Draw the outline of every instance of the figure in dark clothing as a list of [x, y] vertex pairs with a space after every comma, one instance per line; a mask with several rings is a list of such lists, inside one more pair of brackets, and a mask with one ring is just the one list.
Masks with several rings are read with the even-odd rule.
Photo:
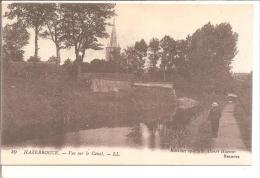
[[219, 122], [221, 116], [221, 112], [219, 106], [216, 102], [213, 102], [211, 109], [209, 113], [209, 116], [208, 116], [211, 122], [212, 135], [215, 139], [218, 136]]

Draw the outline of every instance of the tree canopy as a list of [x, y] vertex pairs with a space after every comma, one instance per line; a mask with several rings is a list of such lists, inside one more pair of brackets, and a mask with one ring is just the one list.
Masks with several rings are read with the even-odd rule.
[[12, 3], [8, 5], [8, 7], [9, 11], [5, 13], [5, 17], [9, 18], [10, 19], [14, 19], [16, 18], [17, 20], [22, 22], [25, 26], [29, 28], [33, 28], [35, 32], [35, 49], [34, 56], [35, 58], [38, 57], [38, 36], [43, 27], [45, 23], [45, 18], [47, 13], [46, 9], [49, 9], [49, 6], [52, 4], [46, 3]]
[[21, 21], [19, 21], [11, 25], [9, 25], [7, 24], [3, 29], [3, 51], [4, 59], [7, 60], [18, 61], [22, 61], [24, 52], [22, 49], [22, 48], [30, 42], [28, 42], [29, 38], [29, 34], [26, 29], [24, 25]]
[[60, 7], [64, 14], [62, 24], [65, 36], [65, 43], [66, 47], [74, 47], [76, 58], [77, 61], [82, 62], [87, 49], [92, 49], [96, 50], [101, 49], [102, 44], [98, 43], [98, 39], [108, 37], [106, 30], [106, 26], [109, 25], [108, 19], [109, 19], [115, 15], [114, 10], [115, 4], [96, 4], [92, 3], [88, 4], [69, 4], [61, 4]]
[[156, 66], [160, 58], [160, 43], [159, 39], [155, 38], [152, 38], [149, 43], [149, 57], [148, 55], [149, 63], [149, 71], [151, 74], [152, 75], [157, 72], [157, 66]]
[[[176, 40], [172, 37], [167, 35], [160, 40], [153, 37], [150, 41], [148, 46], [143, 39], [134, 43], [134, 46], [127, 47], [122, 54], [127, 66], [128, 66], [129, 71], [140, 76], [145, 70], [144, 64], [147, 59], [145, 57], [148, 53], [149, 66], [148, 71], [153, 77], [158, 79], [158, 75], [162, 77], [161, 80], [174, 82], [177, 85], [182, 85], [186, 87], [192, 86], [198, 89], [196, 91], [201, 91], [217, 93], [225, 93], [230, 88], [229, 84], [232, 79], [231, 72], [231, 64], [233, 59], [237, 53], [237, 42], [238, 34], [233, 31], [231, 25], [227, 23], [223, 23], [214, 25], [207, 23], [192, 34], [187, 36], [185, 39]], [[158, 69], [157, 64], [161, 64]], [[184, 84], [189, 82], [189, 86]]]
[[58, 61], [59, 65], [60, 63], [60, 50], [66, 48], [64, 44], [65, 39], [64, 28], [63, 30], [64, 26], [62, 25], [63, 13], [61, 7], [60, 9], [60, 4], [48, 4], [50, 5], [46, 8], [45, 21], [46, 27], [44, 31], [39, 35], [44, 38], [50, 39], [54, 42], [56, 49], [56, 57]]
[[190, 71], [192, 75], [193, 79], [197, 85], [203, 88], [203, 90], [219, 92], [224, 91], [231, 78], [230, 72], [232, 59], [234, 58], [237, 53], [237, 48], [236, 46], [237, 42], [238, 34], [232, 31], [230, 24], [224, 23], [219, 24], [215, 26], [209, 23], [196, 31], [191, 37], [190, 51], [189, 55]]
[[[122, 55], [116, 51], [116, 60], [111, 61], [95, 60], [90, 64], [84, 64], [86, 70], [101, 71], [109, 71], [104, 68], [110, 67], [109, 72], [127, 72], [135, 74], [138, 77], [148, 74], [162, 81], [170, 81], [176, 84], [181, 80], [188, 82], [200, 91], [222, 93], [226, 91], [232, 78], [231, 73], [231, 64], [238, 51], [237, 46], [238, 34], [233, 31], [231, 25], [227, 23], [222, 23], [213, 25], [209, 22], [184, 39], [175, 39], [167, 34], [162, 39], [152, 38], [148, 45], [144, 39], [137, 41], [132, 45], [123, 50]], [[105, 28], [110, 25], [109, 21], [115, 14], [115, 4], [107, 3], [85, 3], [87, 4], [71, 3], [12, 3], [8, 5], [9, 11], [5, 13], [5, 17], [14, 20], [14, 24], [5, 26], [3, 30], [3, 38], [4, 42], [3, 47], [4, 56], [9, 59], [21, 61], [23, 58], [23, 52], [22, 47], [28, 44], [29, 35], [26, 28], [33, 28], [35, 35], [35, 49], [34, 56], [30, 56], [30, 61], [41, 60], [38, 56], [38, 36], [47, 38], [53, 41], [56, 47], [56, 58], [59, 64], [60, 58], [60, 50], [66, 48], [73, 49], [75, 53], [75, 60], [72, 64], [79, 74], [87, 49], [98, 50], [103, 49], [103, 45], [99, 40], [109, 36]], [[147, 61], [149, 65], [145, 65]]]

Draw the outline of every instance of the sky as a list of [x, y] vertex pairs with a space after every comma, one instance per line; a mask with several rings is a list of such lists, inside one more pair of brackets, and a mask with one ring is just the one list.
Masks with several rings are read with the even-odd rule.
[[[116, 4], [116, 12], [117, 16], [115, 18], [118, 42], [122, 49], [132, 45], [137, 41], [143, 39], [148, 43], [154, 37], [161, 39], [163, 36], [168, 35], [177, 40], [180, 39], [185, 39], [188, 34], [192, 34], [199, 28], [209, 22], [215, 25], [224, 22], [230, 23], [233, 29], [233, 31], [238, 33], [238, 44], [237, 46], [239, 51], [232, 63], [232, 71], [237, 72], [249, 72], [252, 70], [253, 54], [253, 6], [244, 4], [239, 5], [231, 4], [219, 5], [209, 4], [211, 5], [203, 4], [156, 4], [138, 3], [127, 4], [123, 3]], [[55, 48], [54, 44], [51, 40], [41, 39], [39, 41], [39, 55], [44, 62], [50, 57], [55, 55]], [[89, 49], [86, 53], [85, 61], [89, 62], [95, 58], [104, 59], [105, 57], [105, 50], [94, 51]], [[28, 45], [24, 47], [25, 53], [25, 59], [27, 59], [34, 54], [34, 37], [33, 30], [29, 30], [30, 34], [30, 41]], [[75, 60], [74, 49], [62, 50], [61, 55], [62, 62], [68, 58]], [[109, 40], [110, 39], [102, 39], [101, 42], [106, 46]], [[3, 13], [7, 10], [6, 6], [7, 2], [3, 6]], [[108, 27], [106, 32], [111, 33], [111, 27]], [[8, 22], [3, 18], [3, 24]]]

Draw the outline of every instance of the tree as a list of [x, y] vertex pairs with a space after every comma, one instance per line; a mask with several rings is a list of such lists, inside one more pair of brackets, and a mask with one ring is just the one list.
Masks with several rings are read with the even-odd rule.
[[44, 38], [50, 39], [54, 42], [56, 49], [56, 57], [58, 61], [58, 64], [60, 64], [60, 50], [65, 48], [64, 42], [65, 40], [64, 30], [62, 25], [63, 13], [61, 7], [60, 9], [60, 4], [49, 4], [49, 6], [46, 6], [45, 12], [46, 12], [44, 20], [45, 20], [44, 23], [46, 24], [47, 28], [44, 32], [40, 33], [40, 36]]
[[44, 24], [46, 12], [50, 4], [44, 3], [13, 3], [8, 5], [9, 12], [6, 12], [4, 16], [10, 19], [15, 19], [15, 17], [18, 21], [22, 21], [22, 22], [25, 26], [29, 28], [33, 28], [35, 33], [35, 48], [34, 57], [37, 58], [38, 56], [38, 36]]
[[156, 66], [158, 62], [158, 61], [160, 58], [160, 51], [159, 53], [160, 47], [160, 43], [159, 39], [155, 38], [153, 38], [149, 43], [149, 52], [150, 52], [148, 57], [149, 61], [149, 72], [152, 74], [156, 72], [157, 71], [157, 67]]
[[135, 42], [134, 49], [138, 57], [138, 61], [135, 62], [137, 62], [136, 65], [137, 63], [138, 72], [140, 73], [139, 75], [143, 73], [143, 72], [145, 61], [144, 57], [148, 56], [147, 55], [148, 46], [144, 40], [145, 39], [141, 39], [140, 41]]
[[174, 62], [174, 58], [176, 54], [176, 41], [172, 38], [169, 36], [165, 36], [161, 39], [160, 44], [160, 46], [162, 49], [161, 61], [160, 68], [163, 73], [163, 79], [165, 82], [166, 78], [166, 72], [172, 72], [175, 67]]
[[8, 60], [17, 61], [23, 61], [23, 56], [24, 52], [22, 49], [24, 46], [28, 44], [29, 36], [29, 34], [26, 29], [24, 25], [21, 21], [19, 21], [11, 25], [9, 25], [7, 24], [3, 29], [3, 51], [4, 59]]
[[196, 31], [191, 37], [191, 42], [189, 52], [189, 59], [190, 69], [194, 83], [196, 83], [197, 87], [204, 91], [211, 93], [214, 92], [222, 92], [229, 87], [228, 85], [231, 78], [230, 70], [231, 68], [230, 64], [237, 53], [237, 49], [236, 46], [238, 37], [237, 33], [233, 32], [230, 24], [224, 23], [215, 26], [209, 23]]
[[126, 70], [131, 73], [133, 73], [139, 77], [140, 77], [141, 72], [143, 71], [142, 64], [142, 62], [140, 65], [140, 63], [137, 52], [136, 51], [134, 47], [127, 47], [123, 52], [122, 56], [124, 56], [121, 58], [125, 59], [122, 61], [125, 61], [127, 68]]
[[119, 57], [118, 63], [120, 67], [120, 69], [123, 71], [121, 72], [129, 73], [130, 71], [130, 66], [128, 58], [126, 52], [125, 54], [126, 50], [125, 48], [121, 54], [120, 55], [120, 59]]
[[67, 72], [64, 74], [67, 74], [67, 77], [74, 80], [75, 78], [75, 66], [70, 58], [67, 58], [64, 62], [64, 64], [62, 66], [64, 72]]
[[176, 43], [176, 54], [174, 58], [174, 63], [176, 71], [176, 75], [180, 76], [186, 79], [190, 78], [189, 77], [188, 60], [189, 43], [188, 39], [184, 40], [177, 40]]
[[75, 61], [78, 66], [78, 74], [80, 71], [80, 65], [83, 61], [84, 56], [87, 49], [97, 50], [101, 49], [102, 44], [98, 43], [98, 39], [108, 37], [106, 30], [106, 26], [110, 24], [106, 21], [115, 15], [114, 10], [115, 4], [98, 4], [94, 3], [84, 4], [75, 4], [61, 4], [60, 7], [63, 13], [64, 13], [62, 21], [62, 29], [64, 30], [65, 38], [65, 46], [71, 48], [69, 47], [74, 47], [76, 59]]
[[215, 57], [214, 62], [224, 68], [224, 70], [230, 71], [231, 67], [231, 63], [233, 58], [235, 57], [238, 52], [237, 47], [238, 34], [232, 31], [232, 28], [230, 24], [226, 23], [222, 23], [215, 26], [215, 51]]

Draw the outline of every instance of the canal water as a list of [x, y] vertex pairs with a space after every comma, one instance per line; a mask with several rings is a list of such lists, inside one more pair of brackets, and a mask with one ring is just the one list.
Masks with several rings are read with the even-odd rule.
[[197, 113], [196, 107], [190, 107], [190, 109], [182, 108], [175, 109], [172, 115], [167, 119], [163, 119], [153, 120], [145, 123], [137, 123], [133, 125], [94, 128], [86, 126], [85, 128], [80, 128], [72, 130], [65, 129], [58, 134], [46, 137], [44, 137], [32, 140], [28, 140], [24, 143], [25, 145], [42, 146], [53, 146], [57, 147], [72, 146], [78, 147], [83, 146], [91, 146], [98, 147], [96, 146], [123, 147], [141, 148], [158, 149], [164, 149], [181, 148], [189, 146], [190, 139], [187, 141], [188, 135], [190, 134], [187, 126], [194, 118], [194, 113]]
[[128, 147], [142, 148], [161, 149], [178, 148], [185, 147], [189, 144], [185, 138], [189, 133], [186, 127], [194, 117], [197, 112], [198, 107], [193, 107], [197, 105], [197, 102], [194, 100], [186, 98], [180, 98], [178, 103], [186, 103], [181, 105], [177, 108], [175, 108], [170, 118], [163, 120], [158, 119], [147, 123], [139, 123], [134, 126], [122, 127], [106, 127], [93, 129], [89, 129], [70, 132], [67, 132], [64, 136], [63, 145], [74, 146], [81, 146], [85, 145], [90, 146], [105, 146]]
[[141, 123], [133, 127], [115, 127], [111, 128], [107, 127], [94, 129], [81, 130], [73, 132], [67, 132], [64, 136], [64, 146], [102, 146], [125, 147], [142, 148], [159, 149], [167, 149], [173, 146], [176, 147], [180, 147], [181, 137], [185, 135], [185, 128], [180, 129], [176, 129], [168, 128], [165, 124], [161, 123], [149, 124]]

